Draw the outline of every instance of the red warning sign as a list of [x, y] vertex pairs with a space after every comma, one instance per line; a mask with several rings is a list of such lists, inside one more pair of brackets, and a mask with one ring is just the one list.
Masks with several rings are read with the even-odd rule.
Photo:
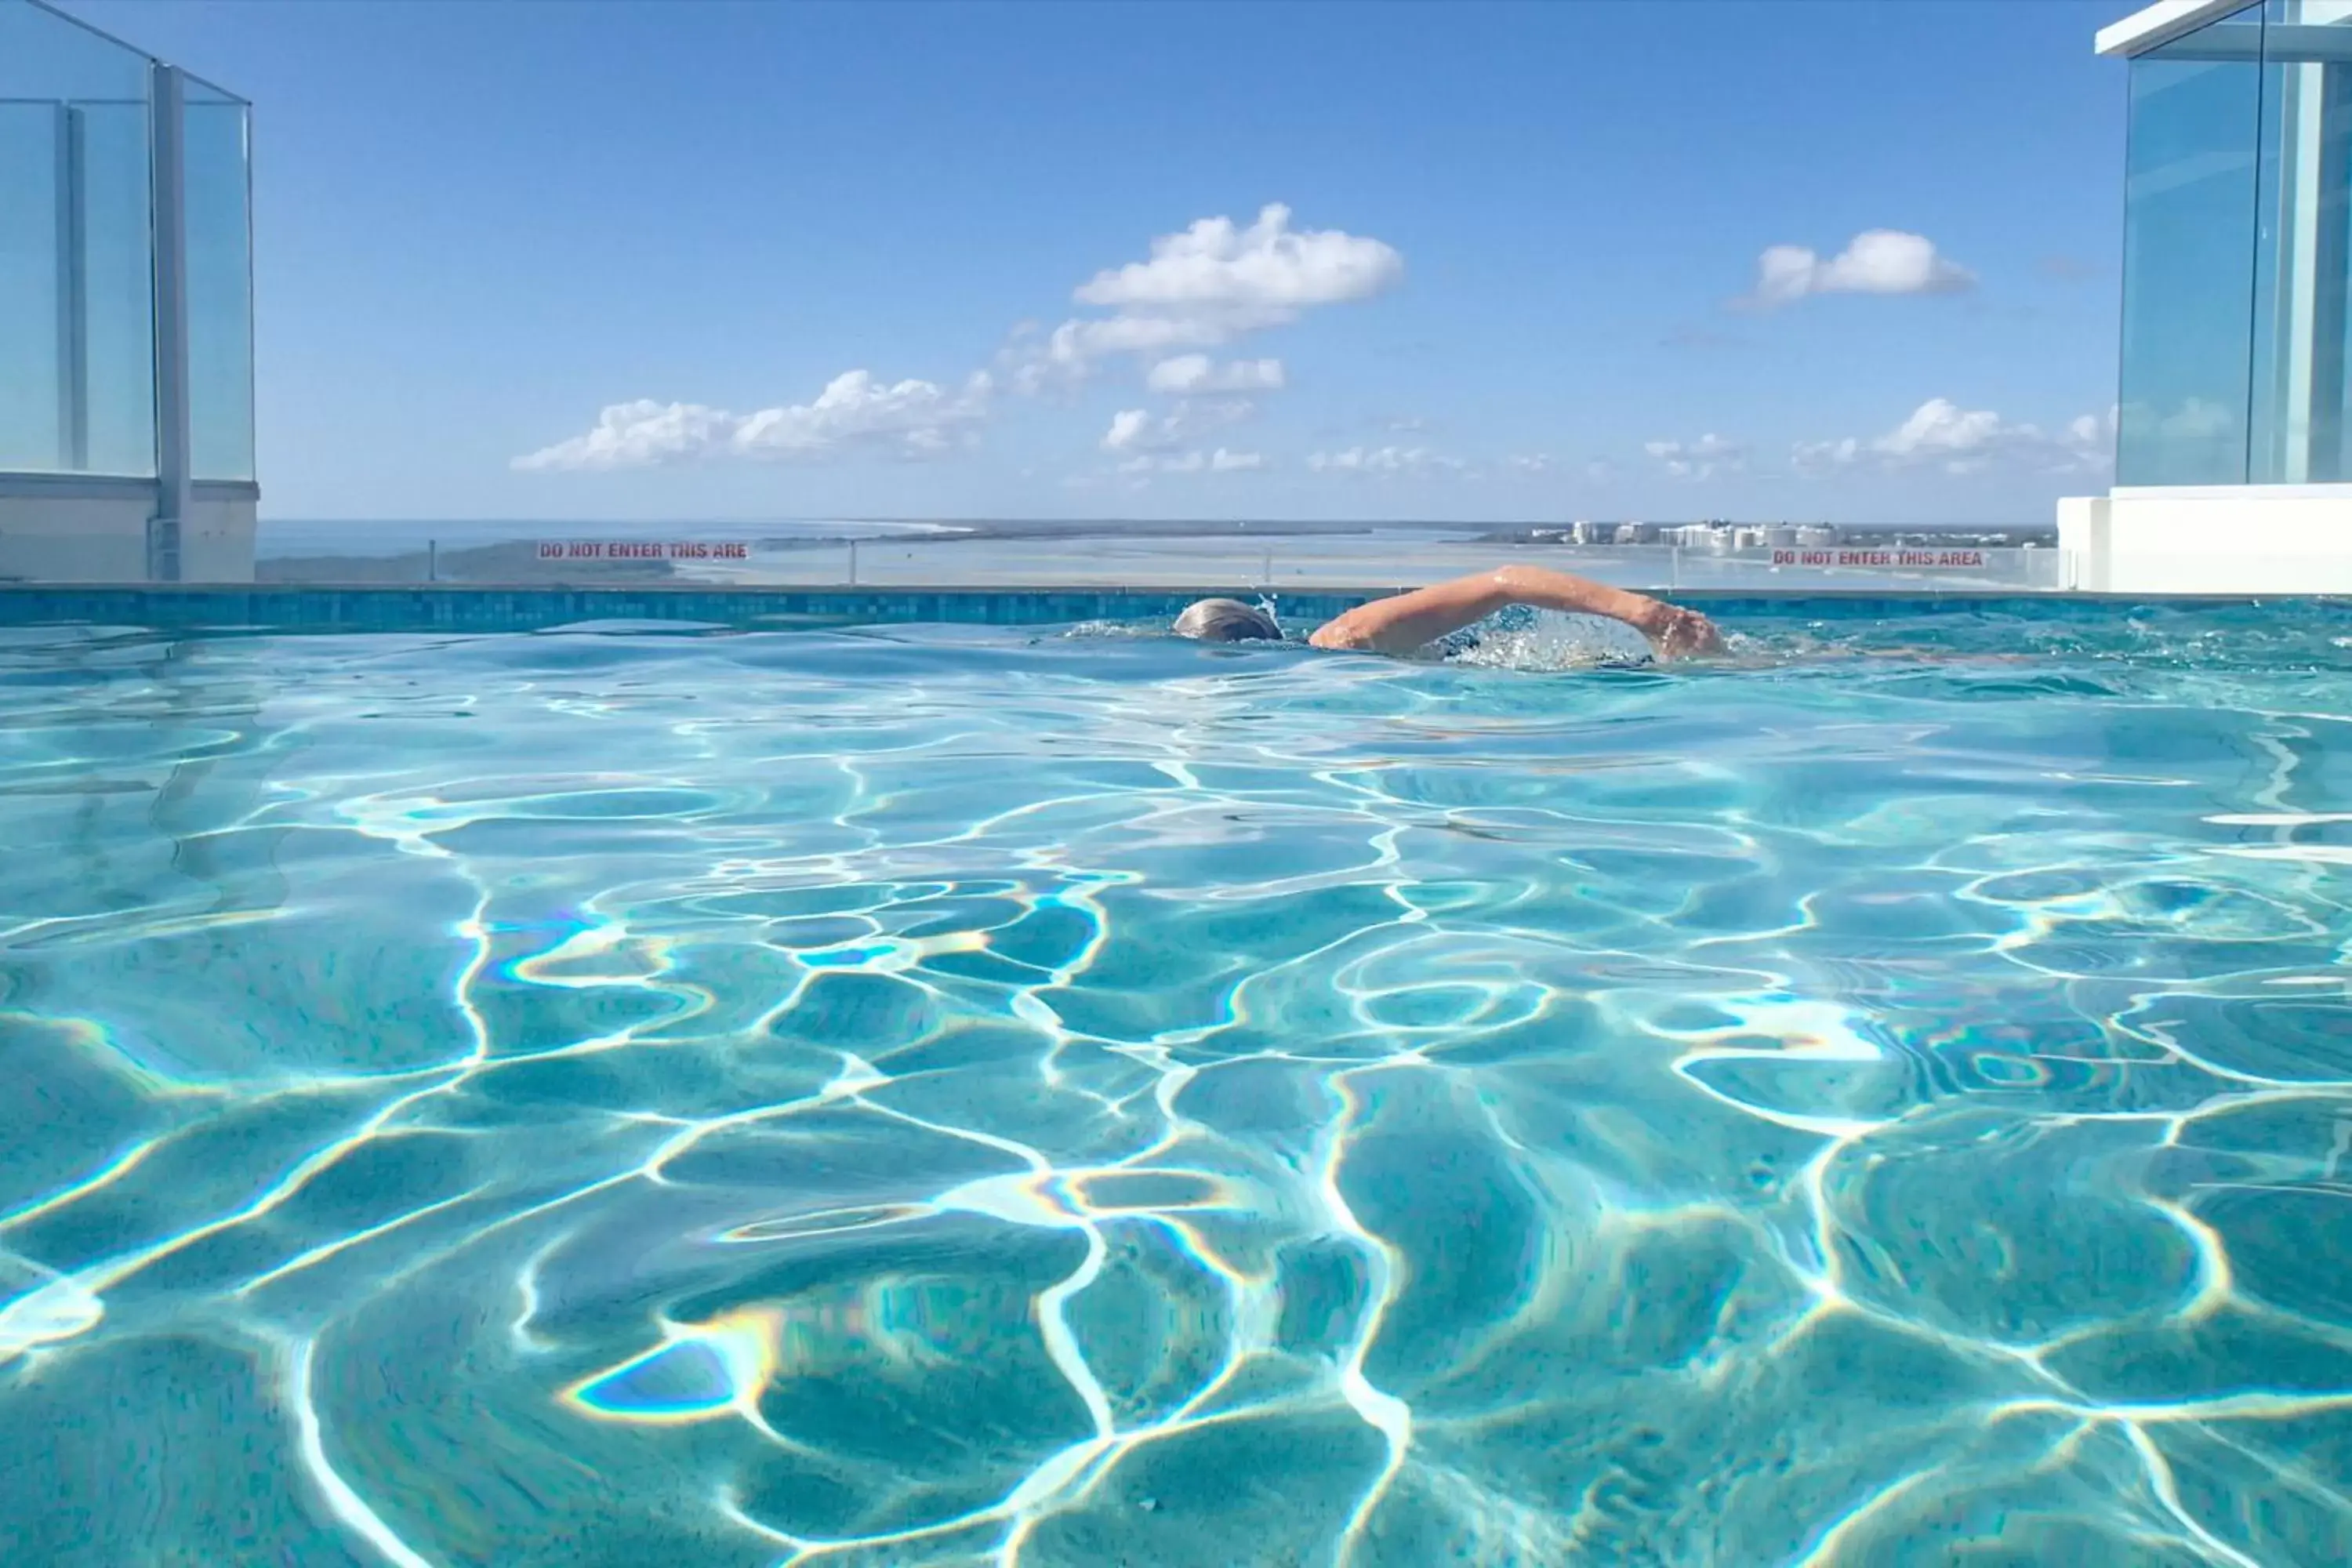
[[667, 542], [589, 541], [541, 541], [537, 545], [537, 557], [543, 561], [665, 561], [748, 560], [750, 552], [747, 542], [732, 541], [684, 541]]

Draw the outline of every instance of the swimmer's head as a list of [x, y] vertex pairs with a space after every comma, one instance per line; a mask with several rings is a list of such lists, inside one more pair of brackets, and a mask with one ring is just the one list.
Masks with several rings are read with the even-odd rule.
[[1271, 616], [1262, 609], [1230, 598], [1211, 598], [1196, 602], [1184, 610], [1174, 623], [1173, 630], [1179, 636], [1210, 641], [1281, 640], [1282, 633]]

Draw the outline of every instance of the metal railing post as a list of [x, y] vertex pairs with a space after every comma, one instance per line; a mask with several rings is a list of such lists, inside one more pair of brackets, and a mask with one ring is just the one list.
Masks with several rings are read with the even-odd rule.
[[182, 532], [190, 510], [192, 472], [184, 157], [184, 82], [179, 68], [160, 63], [151, 66], [150, 128], [155, 387], [157, 509], [149, 527], [149, 576], [155, 581], [180, 581]]
[[86, 110], [74, 105], [60, 103], [56, 110], [57, 279], [59, 460], [62, 470], [78, 473], [89, 471], [89, 409]]

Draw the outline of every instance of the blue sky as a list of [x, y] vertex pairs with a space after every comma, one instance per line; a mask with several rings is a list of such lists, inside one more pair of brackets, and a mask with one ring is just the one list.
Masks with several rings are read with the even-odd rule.
[[2124, 76], [2089, 40], [2129, 5], [2021, 0], [1387, 5], [468, 4], [379, 0], [67, 0], [73, 13], [252, 98], [257, 107], [257, 412], [265, 517], [667, 519], [1027, 516], [1492, 518], [1701, 517], [2046, 522], [2055, 496], [2105, 489], [2115, 378]]

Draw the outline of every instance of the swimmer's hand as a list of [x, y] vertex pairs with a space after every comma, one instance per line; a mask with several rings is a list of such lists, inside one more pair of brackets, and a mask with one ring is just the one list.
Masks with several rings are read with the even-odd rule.
[[1725, 646], [1720, 632], [1706, 616], [1689, 609], [1654, 599], [1633, 623], [1652, 643], [1662, 658], [1722, 652]]

